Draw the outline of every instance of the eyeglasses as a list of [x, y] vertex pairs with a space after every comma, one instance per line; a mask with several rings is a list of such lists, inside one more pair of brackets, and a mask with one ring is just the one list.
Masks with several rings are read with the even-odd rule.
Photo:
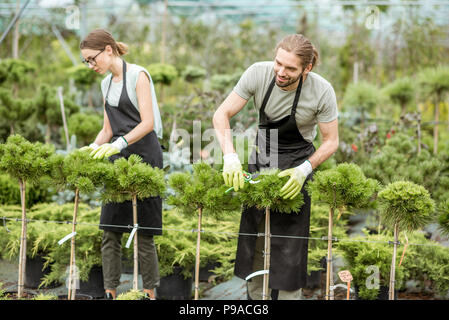
[[93, 66], [96, 66], [96, 60], [95, 60], [98, 55], [102, 53], [105, 49], [105, 48], [103, 49], [97, 54], [92, 58], [87, 60], [85, 59], [82, 60], [83, 63], [87, 66], [89, 66], [89, 64]]

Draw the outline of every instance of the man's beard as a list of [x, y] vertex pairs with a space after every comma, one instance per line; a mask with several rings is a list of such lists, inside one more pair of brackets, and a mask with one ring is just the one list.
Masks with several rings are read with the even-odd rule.
[[277, 77], [277, 75], [275, 81], [277, 86], [280, 87], [287, 87], [296, 82], [299, 80], [300, 76], [299, 76], [295, 79], [291, 79], [284, 82], [278, 82]]

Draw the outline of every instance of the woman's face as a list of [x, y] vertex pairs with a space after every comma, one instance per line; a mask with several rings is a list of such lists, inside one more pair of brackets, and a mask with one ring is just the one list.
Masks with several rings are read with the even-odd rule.
[[112, 48], [108, 45], [102, 50], [90, 49], [86, 48], [81, 50], [81, 53], [83, 57], [83, 61], [88, 67], [92, 69], [96, 72], [100, 74], [104, 74], [108, 71], [113, 60], [114, 54], [113, 56]]

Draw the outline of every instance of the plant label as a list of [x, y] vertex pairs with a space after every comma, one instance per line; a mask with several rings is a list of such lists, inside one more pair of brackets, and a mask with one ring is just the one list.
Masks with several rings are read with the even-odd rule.
[[340, 276], [341, 281], [345, 282], [349, 282], [353, 280], [353, 278], [349, 270], [345, 270], [338, 272], [339, 278]]

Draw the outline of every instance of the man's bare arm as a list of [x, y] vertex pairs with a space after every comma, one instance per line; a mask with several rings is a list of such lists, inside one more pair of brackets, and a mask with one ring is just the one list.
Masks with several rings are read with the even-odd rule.
[[313, 170], [317, 167], [323, 162], [328, 159], [331, 155], [337, 151], [339, 143], [338, 128], [338, 120], [336, 119], [332, 121], [325, 123], [324, 122], [318, 123], [319, 128], [322, 138], [322, 143], [312, 156], [308, 159], [311, 163]]

